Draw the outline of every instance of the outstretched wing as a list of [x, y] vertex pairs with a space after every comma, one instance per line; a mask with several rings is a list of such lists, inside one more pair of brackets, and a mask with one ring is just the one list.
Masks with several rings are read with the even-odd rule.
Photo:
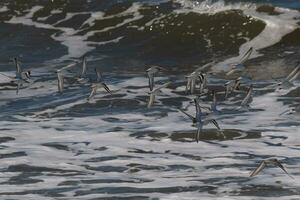
[[154, 103], [155, 99], [155, 94], [151, 93], [150, 96], [148, 103], [148, 106], [146, 107], [150, 108]]
[[160, 89], [164, 88], [168, 87], [171, 83], [172, 82], [168, 82], [156, 88], [155, 91], [162, 90]]
[[195, 121], [195, 118], [194, 117], [183, 110], [181, 109], [178, 110], [180, 111], [187, 116], [193, 121]]
[[154, 86], [154, 75], [152, 73], [148, 73], [149, 84], [149, 88], [151, 92], [152, 91]]
[[17, 58], [14, 58], [14, 61], [16, 69], [16, 76], [17, 78], [21, 78], [21, 73], [22, 71]]
[[262, 161], [258, 167], [250, 174], [250, 178], [251, 177], [255, 176], [263, 170], [266, 166], [265, 161]]
[[253, 51], [253, 47], [251, 47], [243, 56], [241, 59], [240, 64], [244, 64], [249, 58], [251, 55]]
[[295, 77], [296, 74], [299, 73], [300, 69], [300, 66], [296, 67], [286, 78], [287, 81], [290, 81], [291, 78]]
[[99, 88], [95, 85], [93, 85], [92, 88], [92, 90], [88, 98], [87, 99], [89, 100], [93, 98], [96, 94], [97, 88]]
[[213, 61], [211, 62], [210, 62], [196, 69], [194, 72], [198, 73], [198, 72], [206, 70], [206, 68], [207, 68], [215, 64], [217, 62]]
[[97, 82], [102, 82], [103, 80], [101, 73], [97, 68], [95, 68], [95, 72], [97, 77]]
[[111, 94], [112, 93], [108, 86], [104, 83], [101, 83], [103, 87], [107, 92]]
[[63, 92], [64, 84], [64, 78], [63, 73], [62, 75], [59, 71], [57, 74], [58, 80], [58, 90], [61, 94]]
[[252, 84], [250, 87], [251, 88], [249, 88], [246, 96], [243, 100], [241, 104], [241, 106], [246, 106], [249, 102], [252, 94], [253, 88]]
[[197, 123], [197, 133], [195, 138], [198, 144], [199, 140], [201, 131], [202, 133], [202, 128], [203, 124], [200, 122], [201, 123]]
[[82, 69], [81, 78], [85, 76], [86, 75], [87, 67], [87, 60], [85, 56], [83, 58], [82, 65]]
[[216, 93], [217, 92], [213, 91], [213, 100], [211, 106], [211, 110], [215, 112], [216, 110], [217, 112], [217, 100]]
[[213, 123], [213, 124], [218, 130], [222, 130], [221, 129], [219, 126], [219, 125], [216, 120], [212, 119], [211, 118], [210, 122]]
[[287, 175], [293, 179], [294, 179], [286, 170], [281, 163], [277, 160], [274, 162], [276, 162], [275, 165], [282, 169]]
[[294, 76], [293, 76], [287, 81], [292, 82], [297, 79], [300, 74], [300, 67], [299, 69]]

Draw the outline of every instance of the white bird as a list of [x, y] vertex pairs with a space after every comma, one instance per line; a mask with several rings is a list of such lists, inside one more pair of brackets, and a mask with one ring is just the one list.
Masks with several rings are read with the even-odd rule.
[[152, 108], [150, 107], [154, 104], [155, 98], [155, 96], [159, 94], [160, 92], [161, 94], [161, 89], [168, 87], [171, 83], [172, 82], [168, 82], [158, 87], [151, 91], [150, 90], [150, 95], [148, 103], [148, 106], [146, 107], [150, 108]]
[[155, 74], [161, 71], [167, 71], [166, 69], [159, 66], [152, 66], [146, 70], [148, 76], [149, 82], [149, 87], [151, 92], [153, 89], [155, 84], [154, 79]]
[[248, 51], [242, 56], [241, 60], [237, 63], [231, 64], [231, 70], [225, 74], [228, 75], [226, 76], [233, 74], [233, 73], [238, 71], [242, 71], [244, 67], [244, 63], [249, 59], [253, 51], [253, 47], [250, 47]]
[[284, 115], [287, 114], [288, 115], [298, 113], [299, 115], [300, 111], [300, 104], [299, 106], [292, 108], [289, 109], [280, 114], [280, 115]]
[[[201, 107], [199, 103], [199, 99], [198, 98], [194, 99], [194, 100], [196, 111], [196, 116], [194, 117], [186, 112], [184, 110], [180, 109], [179, 110], [191, 119], [193, 124], [197, 126], [197, 132], [195, 135], [195, 139], [197, 142], [198, 143], [199, 141], [201, 131], [202, 133], [203, 127], [203, 126], [209, 123], [213, 123], [216, 128], [220, 131], [221, 129], [218, 124], [216, 120], [214, 119], [208, 118], [206, 114], [201, 111]], [[221, 132], [223, 136], [224, 136], [223, 132]]]
[[197, 80], [199, 80], [200, 84], [200, 93], [204, 93], [203, 92], [207, 84], [207, 78], [205, 73], [202, 73], [202, 71], [211, 66], [216, 63], [214, 62], [210, 62], [200, 67], [195, 70], [190, 74], [186, 76], [187, 80], [186, 88], [186, 92], [189, 91], [190, 91], [191, 94], [194, 94], [195, 89], [197, 84]]
[[92, 87], [92, 90], [88, 98], [87, 97], [88, 102], [90, 100], [95, 96], [98, 89], [103, 88], [110, 94], [112, 93], [108, 86], [103, 82], [98, 82], [100, 83], [96, 83], [92, 84], [91, 89]]
[[77, 65], [77, 62], [73, 62], [75, 63], [72, 63], [64, 67], [62, 67], [62, 68], [57, 70], [57, 72], [61, 72], [68, 69], [73, 67]]
[[281, 163], [276, 159], [266, 159], [268, 160], [263, 160], [256, 169], [252, 172], [251, 171], [250, 177], [256, 176], [258, 174], [267, 166], [272, 165], [276, 166], [282, 169], [287, 175], [293, 179], [295, 179], [290, 175], [288, 173]]
[[277, 82], [277, 87], [278, 85], [279, 89], [283, 89], [292, 87], [294, 85], [293, 82], [299, 77], [300, 73], [300, 67], [299, 65], [300, 63], [298, 63], [295, 69], [282, 81], [278, 83]]
[[195, 94], [194, 93], [196, 87], [196, 83], [199, 78], [199, 72], [192, 72], [192, 73], [186, 76], [187, 80], [186, 89], [186, 93], [189, 90], [191, 94]]
[[224, 84], [225, 88], [225, 99], [227, 98], [229, 94], [240, 89], [241, 81], [242, 78], [240, 77], [235, 80], [232, 80], [227, 82]]

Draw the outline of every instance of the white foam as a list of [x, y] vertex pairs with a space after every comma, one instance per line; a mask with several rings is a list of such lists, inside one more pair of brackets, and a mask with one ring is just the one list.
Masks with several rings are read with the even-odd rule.
[[250, 59], [260, 56], [260, 55], [257, 51], [273, 45], [279, 42], [286, 34], [290, 33], [300, 26], [298, 24], [300, 15], [299, 11], [285, 8], [280, 8], [276, 7], [275, 10], [281, 14], [277, 15], [270, 15], [266, 13], [256, 11], [257, 5], [250, 3], [226, 3], [222, 0], [216, 2], [209, 0], [202, 1], [202, 2], [186, 0], [176, 0], [176, 2], [181, 4], [184, 7], [175, 11], [178, 13], [182, 13], [193, 12], [203, 14], [210, 14], [212, 15], [217, 13], [235, 9], [238, 10], [242, 10], [245, 15], [261, 21], [265, 23], [265, 27], [264, 30], [251, 40], [243, 44], [239, 49], [239, 55], [235, 57], [228, 59], [223, 62], [219, 63], [215, 66], [215, 70], [228, 70], [229, 64], [236, 63], [241, 59], [245, 52], [247, 52], [250, 47], [253, 47], [255, 51], [251, 55]]

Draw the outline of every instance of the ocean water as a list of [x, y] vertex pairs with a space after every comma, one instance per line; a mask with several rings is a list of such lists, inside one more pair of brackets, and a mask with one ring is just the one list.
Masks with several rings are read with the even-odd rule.
[[[0, 138], [0, 199], [165, 199], [272, 200], [300, 200], [300, 114], [279, 115], [285, 111], [300, 104], [299, 78], [291, 87], [281, 89], [269, 87], [279, 79], [286, 77], [296, 66], [300, 57], [300, 4], [298, 0], [241, 1], [145, 0], [14, 0], [2, 0], [0, 4]], [[206, 71], [208, 75], [208, 88], [221, 92], [225, 82], [242, 76], [242, 91], [253, 83], [254, 91], [249, 110], [242, 111], [237, 109], [246, 93], [231, 94], [225, 101], [223, 94], [217, 95], [218, 105], [222, 112], [216, 119], [223, 130], [225, 137], [220, 136], [212, 125], [205, 125], [198, 144], [193, 140], [197, 129], [191, 125], [191, 121], [177, 109], [186, 108], [189, 113], [195, 113], [194, 106], [188, 106], [196, 96], [185, 94], [186, 76], [198, 67], [212, 61], [217, 63]], [[101, 71], [105, 82], [114, 93], [110, 95], [100, 90], [92, 101], [86, 101], [92, 89], [90, 83], [79, 84], [76, 80], [81, 71], [81, 63], [66, 71], [64, 92], [60, 94], [57, 89], [57, 70], [71, 63], [80, 61], [84, 55], [87, 59], [87, 75], [93, 82], [96, 78], [94, 68]], [[147, 108], [149, 92], [146, 70], [151, 65], [160, 65], [167, 69], [155, 78], [157, 86], [171, 80], [171, 86], [163, 89], [152, 108]], [[16, 85], [10, 83], [6, 75], [14, 75], [15, 69], [12, 57], [18, 57], [24, 70], [31, 70], [32, 75], [31, 82], [22, 85], [17, 96]], [[249, 175], [261, 161], [269, 158], [277, 158], [294, 178], [293, 180], [277, 167], [268, 167], [259, 175], [250, 179]], [[250, 47], [255, 49], [242, 72], [226, 76], [230, 63], [237, 62]], [[209, 106], [212, 99], [210, 95], [203, 98], [202, 104]]]

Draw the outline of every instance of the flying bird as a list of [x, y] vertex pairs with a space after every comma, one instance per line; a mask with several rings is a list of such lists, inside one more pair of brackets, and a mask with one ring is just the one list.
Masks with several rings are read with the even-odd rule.
[[[185, 110], [179, 109], [179, 111], [180, 111], [191, 119], [193, 124], [197, 126], [197, 132], [195, 135], [195, 139], [198, 144], [199, 141], [201, 131], [202, 133], [203, 127], [203, 126], [209, 123], [211, 123], [220, 131], [221, 129], [216, 120], [214, 119], [208, 118], [206, 114], [201, 111], [201, 107], [199, 103], [199, 99], [198, 98], [194, 99], [194, 100], [196, 111], [196, 115], [195, 117], [184, 111]], [[223, 136], [225, 135], [222, 132]]]
[[112, 93], [108, 86], [103, 82], [98, 82], [100, 83], [96, 83], [92, 84], [91, 89], [92, 87], [92, 90], [88, 98], [87, 97], [88, 102], [90, 100], [95, 96], [98, 89], [103, 88], [110, 94], [112, 94]]
[[249, 59], [253, 51], [253, 47], [250, 47], [248, 51], [244, 54], [239, 62], [231, 65], [231, 70], [225, 74], [228, 76], [234, 73], [234, 72], [241, 71], [242, 71], [244, 67], [244, 63]]
[[154, 79], [155, 74], [156, 74], [161, 71], [167, 71], [166, 69], [159, 66], [152, 66], [146, 70], [148, 77], [149, 81], [149, 85], [150, 91], [152, 91], [154, 87], [155, 84]]
[[287, 175], [293, 179], [295, 179], [290, 175], [289, 174], [280, 162], [276, 159], [266, 159], [268, 160], [263, 160], [256, 169], [252, 172], [251, 171], [250, 177], [256, 176], [257, 175], [267, 166], [273, 165], [274, 166], [278, 167], [284, 171]]

